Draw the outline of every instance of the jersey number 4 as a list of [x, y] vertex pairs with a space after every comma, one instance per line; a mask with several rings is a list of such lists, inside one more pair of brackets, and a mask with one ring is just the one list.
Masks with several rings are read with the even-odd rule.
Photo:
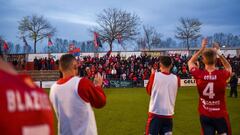
[[208, 99], [213, 99], [215, 95], [214, 90], [214, 84], [215, 83], [211, 82], [207, 84], [203, 92], [203, 93], [204, 96], [208, 96], [210, 98]]

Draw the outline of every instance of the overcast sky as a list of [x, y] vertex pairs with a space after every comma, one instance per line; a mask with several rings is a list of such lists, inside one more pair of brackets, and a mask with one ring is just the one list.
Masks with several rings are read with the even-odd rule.
[[105, 8], [119, 8], [138, 14], [142, 20], [142, 24], [150, 25], [156, 27], [156, 29], [166, 37], [174, 37], [174, 32], [177, 24], [180, 17], [191, 17], [198, 18], [203, 23], [202, 32], [204, 36], [218, 32], [231, 33], [240, 35], [240, 0], [1, 0], [0, 3], [1, 6], [0, 11], [0, 35], [4, 37], [4, 39], [18, 43], [18, 42], [22, 44], [22, 41], [17, 39], [18, 33], [18, 21], [24, 16], [35, 14], [42, 15], [48, 19], [53, 26], [57, 28], [57, 33], [56, 37], [59, 37], [67, 39], [73, 39], [80, 41], [91, 40], [92, 37], [87, 30], [93, 25], [95, 25], [96, 14], [100, 12]]

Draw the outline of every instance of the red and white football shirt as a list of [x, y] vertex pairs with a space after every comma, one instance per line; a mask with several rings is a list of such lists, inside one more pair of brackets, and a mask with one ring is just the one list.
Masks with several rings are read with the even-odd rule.
[[229, 113], [227, 113], [225, 97], [225, 93], [226, 89], [227, 81], [230, 76], [230, 72], [229, 72], [225, 70], [216, 70], [212, 72], [209, 72], [205, 70], [202, 70], [196, 67], [193, 67], [190, 71], [196, 80], [197, 87], [199, 95], [199, 114], [214, 118], [226, 116]]
[[12, 75], [0, 70], [0, 134], [3, 135], [54, 135], [53, 124], [53, 114], [49, 100], [47, 94], [41, 89], [36, 86], [28, 76], [24, 75]]
[[103, 90], [100, 86], [95, 86], [89, 79], [85, 78], [80, 78], [76, 76], [69, 76], [71, 77], [62, 78], [52, 85], [50, 92], [50, 100], [52, 103], [58, 119], [58, 127], [59, 125], [58, 133], [61, 135], [97, 135], [97, 129], [96, 122], [94, 114], [92, 107], [97, 108], [101, 108], [105, 106], [106, 102], [106, 97]]
[[173, 74], [160, 72], [155, 72], [157, 73], [151, 74], [151, 75], [146, 89], [148, 94], [151, 96], [149, 106], [149, 114], [152, 115], [152, 114], [157, 115], [169, 117], [172, 117], [174, 114], [174, 110], [177, 92], [178, 88], [180, 85], [179, 80], [177, 76]]

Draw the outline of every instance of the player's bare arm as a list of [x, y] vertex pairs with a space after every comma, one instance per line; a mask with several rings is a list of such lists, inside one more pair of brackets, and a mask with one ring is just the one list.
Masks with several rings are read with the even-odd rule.
[[213, 47], [217, 52], [217, 54], [219, 57], [221, 61], [221, 62], [226, 70], [229, 72], [230, 72], [231, 75], [232, 73], [232, 68], [230, 64], [227, 60], [223, 54], [222, 56], [222, 51], [221, 53], [220, 48], [218, 44], [214, 44]]
[[193, 67], [197, 67], [196, 63], [198, 58], [198, 56], [200, 56], [203, 51], [206, 47], [208, 43], [207, 37], [206, 39], [205, 37], [202, 41], [200, 50], [194, 54], [188, 62], [189, 69], [192, 69]]

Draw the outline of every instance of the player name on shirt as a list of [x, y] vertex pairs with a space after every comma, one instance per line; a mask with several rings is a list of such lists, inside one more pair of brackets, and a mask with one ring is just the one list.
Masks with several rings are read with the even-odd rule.
[[215, 75], [204, 75], [204, 80], [217, 80], [217, 76]]
[[38, 92], [36, 91], [25, 91], [24, 93], [20, 94], [20, 92], [16, 90], [10, 90], [12, 89], [6, 91], [7, 109], [10, 112], [15, 112], [20, 111], [18, 112], [30, 111], [47, 110], [51, 110], [51, 107], [49, 103], [47, 94]]

